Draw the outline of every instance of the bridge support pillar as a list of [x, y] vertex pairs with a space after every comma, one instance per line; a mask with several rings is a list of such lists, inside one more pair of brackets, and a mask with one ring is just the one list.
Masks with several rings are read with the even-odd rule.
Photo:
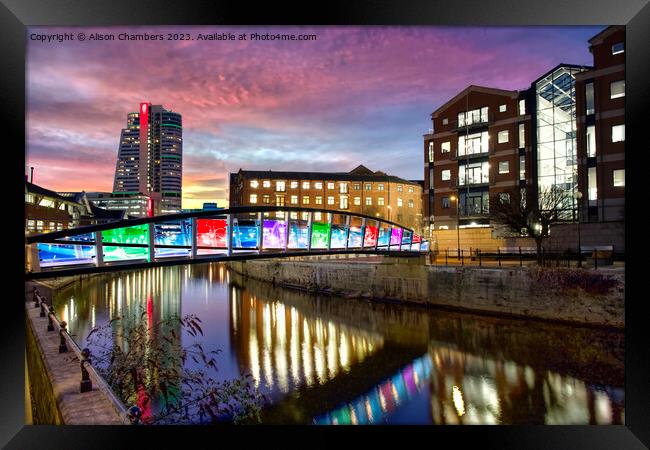
[[284, 247], [284, 251], [286, 254], [288, 250], [289, 234], [290, 230], [289, 229], [290, 222], [289, 218], [290, 214], [288, 211], [285, 211], [285, 238]]
[[233, 215], [228, 213], [227, 218], [226, 237], [227, 255], [228, 256], [232, 256], [232, 244], [233, 222]]
[[328, 215], [328, 224], [329, 226], [327, 244], [327, 250], [330, 250], [331, 248], [332, 224], [333, 226], [333, 213], [327, 213]]
[[149, 223], [148, 226], [148, 262], [154, 262], [155, 260], [155, 228], [154, 223]]
[[263, 215], [260, 211], [257, 216], [258, 227], [257, 244], [258, 249], [258, 253], [261, 254], [263, 249]]
[[312, 231], [313, 212], [309, 212], [308, 219], [308, 227], [307, 225], [308, 233], [308, 240], [307, 251], [311, 251]]
[[101, 230], [100, 231], [95, 232], [95, 259], [96, 257], [95, 263], [96, 267], [100, 267], [104, 266], [103, 253], [103, 239]]
[[[346, 214], [346, 236], [345, 249], [347, 250], [349, 247], [349, 243], [350, 229], [351, 223], [350, 216]], [[363, 233], [363, 226], [365, 223], [365, 219], [364, 217], [362, 224], [362, 235]], [[363, 235], [362, 237], [362, 247], [363, 245]]]
[[197, 221], [196, 217], [192, 217], [191, 220], [190, 233], [191, 231], [191, 248], [190, 259], [195, 259], [197, 255]]

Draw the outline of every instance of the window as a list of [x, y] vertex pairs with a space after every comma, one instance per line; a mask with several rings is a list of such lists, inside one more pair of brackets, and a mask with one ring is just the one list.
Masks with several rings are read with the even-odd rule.
[[334, 190], [335, 188], [335, 183], [331, 182], [328, 182], [327, 185], [327, 189]]
[[412, 200], [408, 200], [408, 207], [410, 208], [414, 208], [414, 200], [410, 199]]
[[34, 220], [28, 220], [27, 223], [28, 224], [27, 226], [28, 230], [33, 231], [35, 228], [36, 221]]
[[269, 188], [271, 187], [271, 183], [270, 180], [264, 180], [263, 183], [263, 187], [265, 188]]
[[613, 186], [616, 187], [624, 187], [625, 185], [625, 169], [615, 169], [617, 170], [613, 170]]
[[299, 188], [298, 187], [298, 181], [291, 181], [290, 187], [293, 189]]
[[506, 104], [503, 104], [499, 106], [499, 112], [506, 112], [506, 108], [507, 108]]
[[498, 194], [498, 195], [500, 202], [505, 203], [510, 203], [510, 194], [505, 192], [502, 192]]
[[403, 202], [402, 198], [398, 198], [397, 201], [397, 205], [398, 207], [402, 207], [403, 206]]
[[257, 194], [251, 194], [249, 200], [249, 202], [255, 204], [253, 203], [257, 203]]
[[519, 115], [525, 115], [526, 111], [525, 104], [525, 100], [523, 99], [519, 101]]
[[442, 121], [442, 125], [447, 125], [448, 123], [448, 118], [443, 118]]
[[348, 200], [347, 196], [341, 196], [340, 199], [340, 209], [348, 209]]
[[361, 205], [361, 198], [359, 197], [354, 197], [354, 205], [358, 206]]
[[434, 170], [431, 166], [431, 168], [429, 168], [429, 179], [430, 189], [434, 189]]
[[263, 195], [263, 203], [265, 204], [269, 204], [270, 202], [270, 195]]
[[384, 198], [382, 197], [378, 197], [377, 202], [377, 203], [379, 206], [383, 206], [385, 205]]
[[290, 212], [290, 219], [298, 219], [298, 213], [296, 212]]
[[450, 180], [450, 170], [448, 169], [441, 171], [441, 179], [442, 181], [446, 181]]
[[621, 81], [617, 81], [610, 83], [610, 98], [613, 99], [620, 98], [625, 96], [625, 80], [619, 80]]
[[279, 211], [275, 213], [276, 218], [282, 219], [286, 216], [283, 215], [286, 213], [282, 212]]
[[459, 167], [459, 185], [472, 184], [483, 184], [489, 182], [489, 164], [486, 160], [482, 162], [478, 162], [467, 164], [461, 164]]
[[484, 132], [472, 134], [465, 136], [458, 136], [458, 155], [462, 156], [466, 154], [472, 154], [485, 153], [489, 151], [489, 136], [487, 131]]
[[298, 196], [296, 195], [292, 195], [290, 199], [291, 204], [295, 204], [294, 205], [298, 204]]
[[259, 184], [258, 180], [251, 180], [250, 183], [250, 187], [253, 188], [258, 188]]
[[318, 205], [322, 205], [323, 203], [323, 197], [321, 196], [316, 196], [315, 199], [315, 204]]
[[443, 209], [447, 209], [450, 208], [450, 198], [448, 197], [442, 197], [441, 200], [441, 206]]
[[39, 206], [54, 208], [54, 201], [50, 200], [51, 199], [42, 198], [39, 203]]
[[592, 126], [587, 126], [586, 133], [587, 155], [588, 157], [592, 157], [596, 156], [596, 146], [595, 125], [590, 125]]
[[459, 209], [460, 215], [472, 216], [475, 215], [485, 215], [489, 214], [489, 191], [482, 191], [480, 192], [469, 192], [471, 193], [461, 192], [459, 195]]
[[318, 212], [314, 212], [314, 217], [313, 217], [315, 221], [321, 221], [322, 219], [322, 213]]
[[283, 192], [286, 190], [285, 187], [285, 181], [276, 181], [276, 191], [279, 192]]
[[619, 54], [624, 52], [624, 42], [620, 42], [612, 45], [612, 55], [614, 55]]
[[396, 188], [397, 192], [403, 192], [403, 185], [399, 184], [398, 184]]
[[302, 220], [308, 220], [309, 216], [309, 213], [307, 212], [303, 212], [302, 214], [301, 212]]
[[305, 204], [309, 204], [310, 201], [309, 196], [303, 196], [302, 199], [302, 203]]
[[27, 194], [26, 192], [25, 197], [25, 202], [28, 203], [34, 203], [34, 198], [33, 194]]
[[315, 183], [314, 184], [314, 188], [317, 189], [323, 189], [323, 183], [321, 182], [317, 182]]
[[597, 200], [597, 189], [596, 168], [592, 167], [588, 169], [587, 177], [588, 179], [588, 200]]
[[446, 141], [441, 144], [441, 152], [443, 153], [450, 152], [450, 147], [451, 143], [450, 141]]
[[285, 200], [284, 196], [280, 195], [276, 195], [276, 206], [285, 206]]
[[509, 161], [500, 161], [498, 167], [498, 173], [501, 174], [505, 174], [509, 173]]
[[429, 141], [428, 154], [429, 159], [428, 159], [430, 163], [433, 162], [434, 162], [434, 143], [433, 141]]
[[310, 182], [306, 181], [303, 181], [302, 186], [303, 189], [310, 189]]
[[377, 190], [379, 191], [383, 191], [384, 189], [384, 185], [385, 184], [381, 183], [377, 185]]
[[411, 193], [415, 192], [414, 191], [414, 187], [413, 186], [409, 186], [408, 188], [408, 192]]
[[521, 155], [519, 159], [519, 179], [521, 180], [525, 180], [526, 171], [525, 166], [525, 156]]
[[509, 134], [508, 130], [498, 131], [497, 143], [507, 143], [509, 140]]
[[361, 184], [359, 183], [355, 183], [353, 184], [353, 188], [355, 191], [359, 191], [361, 188]]
[[348, 191], [348, 187], [347, 183], [340, 183], [340, 193], [347, 193]]
[[625, 141], [625, 126], [623, 123], [622, 125], [618, 125], [612, 126], [612, 142], [621, 142]]
[[471, 110], [466, 112], [462, 112], [458, 114], [458, 125], [459, 127], [471, 125], [477, 123], [482, 123], [488, 121], [488, 107], [483, 107], [483, 108]]
[[372, 185], [373, 184], [367, 183], [365, 185], [365, 190], [368, 191], [372, 190]]
[[330, 205], [334, 205], [335, 203], [335, 197], [333, 196], [328, 196], [327, 199], [327, 204]]
[[372, 198], [370, 197], [366, 197], [365, 200], [365, 204], [368, 206], [372, 206]]
[[38, 231], [42, 231], [43, 229], [44, 224], [42, 220], [37, 220], [36, 223], [36, 227]]
[[520, 123], [518, 128], [519, 130], [519, 148], [525, 148], [525, 125]]
[[594, 98], [594, 87], [593, 83], [587, 83], [585, 86], [586, 111], [587, 116], [595, 113]]

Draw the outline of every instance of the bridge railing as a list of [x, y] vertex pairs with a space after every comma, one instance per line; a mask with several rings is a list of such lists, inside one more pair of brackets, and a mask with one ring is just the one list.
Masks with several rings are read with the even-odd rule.
[[323, 210], [308, 208], [267, 206], [234, 208], [157, 216], [82, 227], [27, 237], [28, 253], [28, 270], [32, 272], [91, 266], [99, 267], [134, 262], [153, 262], [165, 260], [228, 259], [236, 255], [289, 254], [316, 254], [320, 252], [348, 252], [352, 250], [372, 252], [419, 252], [428, 250], [428, 242], [409, 228], [380, 218], [338, 210]]

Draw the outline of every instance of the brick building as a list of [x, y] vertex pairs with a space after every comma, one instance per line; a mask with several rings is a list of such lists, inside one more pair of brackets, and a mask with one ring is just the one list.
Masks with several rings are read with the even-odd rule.
[[580, 217], [583, 222], [605, 222], [623, 220], [625, 201], [625, 28], [621, 26], [612, 26], [590, 39], [590, 51], [594, 57], [594, 69], [576, 75], [577, 119], [577, 149], [579, 165], [579, 190], [582, 194], [580, 205]]
[[[422, 185], [417, 181], [410, 181], [378, 171], [374, 172], [361, 165], [349, 172], [324, 172], [254, 171], [240, 170], [230, 174], [230, 187], [229, 198], [230, 206], [272, 205], [337, 210], [368, 215], [395, 222], [421, 233], [422, 213]], [[319, 216], [314, 220], [322, 220]], [[298, 213], [293, 213], [296, 219]]]
[[511, 195], [513, 191], [525, 187], [526, 177], [530, 177], [532, 159], [525, 154], [530, 154], [530, 116], [526, 110], [525, 92], [511, 91], [471, 85], [432, 113], [433, 132], [424, 135], [425, 189], [428, 194], [424, 207], [424, 223], [429, 232], [433, 231], [435, 216], [435, 229], [455, 229], [458, 223], [461, 227], [489, 226], [489, 199], [496, 195]]
[[511, 196], [517, 190], [526, 201], [536, 202], [539, 189], [554, 186], [572, 193], [561, 211], [566, 221], [595, 222], [622, 222], [624, 215], [624, 165], [625, 29], [621, 26], [610, 26], [590, 40], [590, 50], [594, 58], [594, 67], [560, 64], [531, 83], [529, 88], [518, 91], [511, 91], [471, 85], [434, 111], [431, 116], [433, 128], [424, 137], [424, 182], [423, 219], [426, 236], [438, 230], [495, 226], [490, 221], [489, 199]]

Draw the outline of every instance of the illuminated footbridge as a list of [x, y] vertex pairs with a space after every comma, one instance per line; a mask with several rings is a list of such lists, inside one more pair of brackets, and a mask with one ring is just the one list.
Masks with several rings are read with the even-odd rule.
[[291, 207], [262, 206], [258, 207], [233, 207], [228, 209], [166, 215], [89, 226], [26, 237], [28, 249], [26, 261], [26, 279], [32, 279], [202, 262], [284, 257], [305, 255], [344, 254], [390, 254], [396, 256], [413, 256], [428, 250], [428, 242], [412, 230], [396, 223], [378, 218], [344, 211]]

